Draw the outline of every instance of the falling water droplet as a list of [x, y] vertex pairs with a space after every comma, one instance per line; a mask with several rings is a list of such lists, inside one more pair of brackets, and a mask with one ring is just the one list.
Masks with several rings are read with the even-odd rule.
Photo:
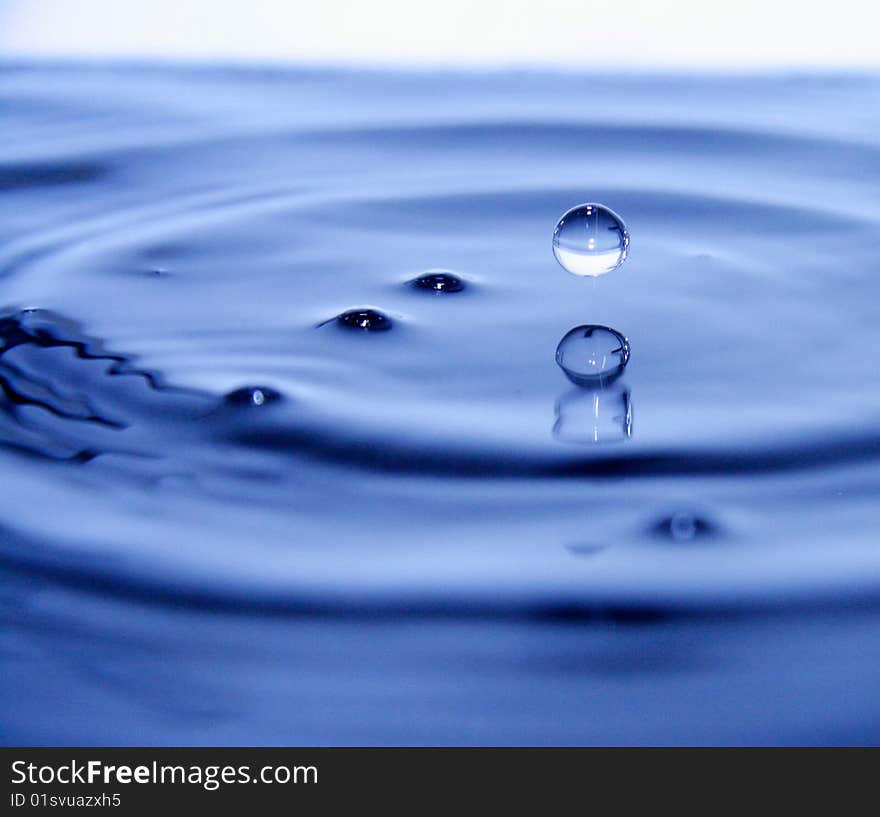
[[336, 319], [338, 324], [349, 329], [353, 329], [374, 332], [391, 330], [392, 322], [390, 318], [378, 311], [364, 308], [365, 309], [352, 309], [338, 315]]
[[611, 210], [601, 204], [588, 203], [572, 208], [561, 217], [553, 233], [553, 252], [561, 266], [574, 275], [596, 277], [617, 269], [626, 260], [629, 242], [629, 235], [621, 218]]
[[621, 374], [629, 361], [630, 349], [627, 339], [617, 331], [604, 326], [594, 325], [584, 325], [572, 329], [560, 340], [556, 352], [556, 361], [571, 381], [577, 385], [590, 386], [611, 381]]
[[419, 289], [440, 293], [452, 293], [462, 291], [465, 287], [464, 281], [458, 276], [453, 273], [446, 270], [431, 270], [419, 276], [412, 281], [412, 285]]
[[281, 394], [275, 390], [268, 387], [258, 386], [247, 386], [235, 390], [227, 394], [224, 399], [227, 404], [231, 405], [249, 407], [260, 407], [272, 402], [277, 401], [281, 399]]

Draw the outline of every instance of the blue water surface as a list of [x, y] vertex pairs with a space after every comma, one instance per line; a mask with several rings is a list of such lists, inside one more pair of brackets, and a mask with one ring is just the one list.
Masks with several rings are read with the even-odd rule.
[[[880, 162], [878, 78], [853, 76], [653, 77], [524, 72], [413, 73], [9, 63], [0, 74], [0, 393], [0, 740], [5, 744], [311, 744], [880, 743], [880, 348]], [[626, 264], [598, 280], [580, 279], [561, 270], [550, 251], [553, 228], [566, 209], [599, 201], [624, 218], [631, 238]], [[632, 353], [623, 375], [594, 385], [571, 383], [555, 362], [557, 344], [574, 326], [609, 326], [627, 337]], [[424, 273], [457, 285], [412, 285]]]

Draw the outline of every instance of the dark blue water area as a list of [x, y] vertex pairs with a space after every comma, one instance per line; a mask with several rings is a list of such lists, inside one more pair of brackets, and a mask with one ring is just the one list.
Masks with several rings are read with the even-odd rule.
[[[8, 64], [0, 74], [0, 597], [0, 741], [6, 744], [315, 744], [880, 743], [880, 155], [880, 79], [854, 76], [652, 77], [529, 72], [445, 73]], [[625, 221], [630, 239], [626, 263], [595, 280], [569, 275], [555, 261], [550, 243], [559, 216], [581, 202], [602, 202]], [[575, 326], [610, 326], [630, 342], [625, 370], [597, 383], [571, 382], [556, 363], [556, 345]]]

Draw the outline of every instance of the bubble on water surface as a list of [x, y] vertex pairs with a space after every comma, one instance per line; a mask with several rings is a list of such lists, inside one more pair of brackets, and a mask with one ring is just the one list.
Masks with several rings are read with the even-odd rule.
[[439, 293], [451, 293], [463, 291], [466, 285], [461, 278], [452, 272], [445, 270], [431, 270], [414, 279], [410, 284], [419, 289]]
[[617, 268], [626, 260], [629, 242], [629, 235], [621, 218], [605, 206], [595, 203], [586, 203], [573, 208], [562, 216], [553, 232], [553, 253], [560, 265], [573, 275], [594, 277], [606, 274]]
[[676, 542], [688, 542], [711, 535], [716, 531], [714, 524], [691, 511], [683, 510], [673, 513], [659, 520], [653, 527], [653, 531], [658, 535]]
[[268, 387], [260, 386], [246, 386], [230, 392], [225, 396], [224, 400], [226, 404], [235, 406], [252, 407], [260, 407], [272, 402], [276, 402], [281, 399], [281, 394], [275, 390]]
[[592, 386], [609, 382], [621, 374], [629, 361], [630, 349], [628, 341], [622, 334], [611, 328], [599, 325], [582, 325], [572, 329], [560, 340], [556, 352], [556, 361], [572, 382], [582, 386]]
[[372, 309], [350, 309], [337, 316], [336, 321], [341, 326], [351, 329], [374, 332], [391, 330], [392, 326], [392, 320], [382, 313]]

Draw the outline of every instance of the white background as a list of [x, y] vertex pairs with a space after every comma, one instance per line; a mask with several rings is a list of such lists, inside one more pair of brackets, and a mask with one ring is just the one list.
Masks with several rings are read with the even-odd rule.
[[836, 0], [832, 4], [810, 0], [740, 0], [736, 2], [677, 0], [515, 0], [483, 2], [476, 0], [365, 0], [361, 2], [322, 0], [182, 0], [0, 0], [0, 56], [160, 57], [171, 58], [408, 65], [566, 65], [599, 69], [688, 68], [749, 70], [796, 68], [870, 69], [880, 67], [880, 4], [861, 0]]

